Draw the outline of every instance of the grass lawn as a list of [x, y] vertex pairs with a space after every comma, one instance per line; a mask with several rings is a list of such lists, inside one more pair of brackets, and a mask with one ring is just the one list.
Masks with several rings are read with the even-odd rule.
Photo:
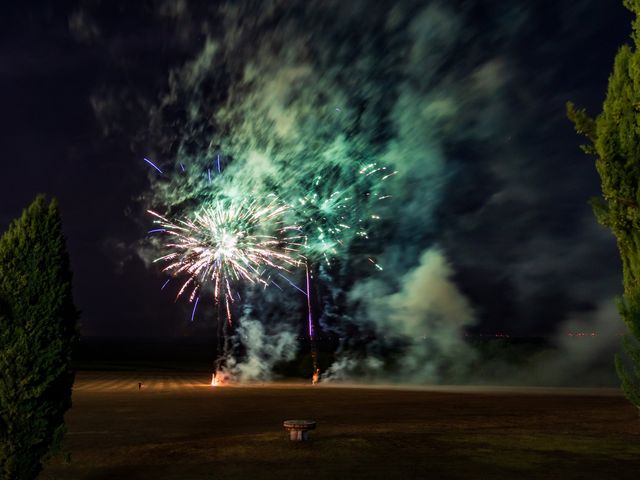
[[[637, 479], [640, 472], [640, 419], [636, 410], [622, 397], [610, 391], [581, 390], [491, 389], [453, 389], [413, 390], [279, 384], [210, 388], [203, 376], [157, 374], [80, 372], [74, 390], [73, 407], [67, 415], [68, 433], [65, 447], [72, 457], [69, 463], [58, 457], [49, 463], [39, 479], [172, 479], [397, 479]], [[281, 424], [285, 419], [314, 419], [319, 423], [309, 442], [290, 442]], [[144, 382], [139, 391], [137, 381]]]

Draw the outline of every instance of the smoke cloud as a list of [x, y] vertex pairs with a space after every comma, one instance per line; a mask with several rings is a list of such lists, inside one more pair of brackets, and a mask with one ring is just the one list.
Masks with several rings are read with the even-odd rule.
[[224, 372], [229, 373], [236, 381], [266, 381], [272, 378], [273, 367], [277, 362], [290, 361], [295, 357], [298, 347], [296, 337], [287, 328], [280, 325], [265, 326], [262, 322], [243, 317], [239, 322], [233, 341], [242, 345], [246, 351], [239, 361], [234, 357], [228, 358], [228, 364]]
[[[357, 285], [350, 293], [352, 303], [361, 305], [355, 321], [374, 328], [377, 341], [370, 344], [366, 356], [361, 359], [355, 358], [348, 352], [331, 367], [324, 379], [363, 378], [369, 381], [379, 376], [382, 371], [385, 378], [401, 382], [452, 382], [461, 381], [467, 373], [467, 369], [475, 356], [473, 349], [463, 340], [465, 329], [476, 321], [471, 306], [452, 280], [452, 269], [440, 250], [431, 249], [424, 252], [417, 267], [404, 275], [397, 292], [389, 292], [388, 286], [376, 279]], [[394, 349], [401, 352], [390, 365], [387, 357]], [[376, 351], [382, 350], [388, 355], [377, 358]]]
[[[572, 129], [564, 121], [563, 104], [573, 93], [560, 66], [544, 64], [551, 49], [560, 58], [583, 48], [577, 43], [558, 48], [556, 38], [542, 39], [536, 25], [542, 20], [532, 2], [477, 2], [411, 1], [372, 3], [365, 1], [273, 1], [265, 2], [228, 2], [216, 5], [169, 1], [152, 13], [158, 22], [172, 21], [176, 55], [160, 94], [130, 103], [148, 114], [134, 145], [159, 163], [166, 175], [149, 172], [150, 188], [139, 201], [168, 215], [191, 212], [216, 199], [274, 194], [295, 206], [303, 199], [317, 208], [296, 212], [292, 221], [306, 225], [322, 330], [342, 339], [337, 359], [324, 378], [395, 379], [419, 382], [452, 382], [466, 379], [478, 355], [465, 341], [465, 333], [474, 329], [546, 334], [567, 329], [575, 317], [605, 327], [605, 307], [615, 294], [616, 267], [601, 273], [590, 257], [615, 266], [613, 241], [597, 228], [588, 211], [587, 197], [598, 189], [595, 174], [589, 176], [577, 149], [555, 149], [557, 137]], [[253, 300], [261, 306], [238, 326], [238, 337], [246, 347], [248, 360], [233, 367], [242, 378], [264, 378], [276, 358], [289, 358], [296, 329], [274, 323], [273, 318], [304, 319], [304, 298], [295, 290]], [[84, 13], [75, 15], [71, 24], [82, 41], [98, 42], [104, 29]], [[108, 124], [123, 100], [107, 90], [94, 97], [95, 112]], [[559, 340], [567, 371], [577, 371], [582, 355]], [[358, 173], [367, 164], [395, 175], [365, 177]], [[616, 339], [603, 333], [593, 355], [605, 352]], [[146, 243], [138, 252], [147, 259], [156, 255], [157, 245]], [[576, 2], [558, 1], [558, 18], [569, 18], [565, 11]], [[316, 228], [339, 231], [321, 242]], [[304, 276], [294, 272], [290, 280], [301, 285]], [[336, 199], [350, 198], [346, 208], [340, 209]], [[575, 187], [565, 189], [565, 178], [575, 179]], [[373, 257], [383, 270], [376, 270], [368, 260]], [[550, 94], [547, 89], [552, 79], [558, 87]], [[519, 45], [540, 46], [523, 52]]]

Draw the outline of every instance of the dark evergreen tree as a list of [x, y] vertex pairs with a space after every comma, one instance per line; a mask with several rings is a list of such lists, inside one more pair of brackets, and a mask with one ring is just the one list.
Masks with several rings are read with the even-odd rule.
[[3, 306], [0, 316], [0, 477], [7, 479], [32, 479], [36, 477], [49, 454], [60, 447], [64, 433], [64, 415], [71, 405], [71, 392], [74, 376], [71, 366], [71, 355], [78, 336], [77, 324], [78, 312], [73, 304], [71, 286], [72, 277], [57, 204], [55, 200], [48, 203], [44, 196], [38, 196], [0, 239], [0, 302]]
[[636, 15], [633, 23], [632, 46], [626, 45], [621, 47], [615, 58], [613, 71], [609, 78], [608, 89], [602, 112], [594, 119], [590, 118], [584, 110], [577, 110], [571, 102], [567, 104], [568, 116], [573, 122], [577, 132], [587, 137], [590, 143], [582, 147], [585, 152], [596, 157], [596, 167], [601, 179], [602, 196], [591, 201], [598, 220], [612, 231], [616, 238], [623, 268], [623, 295], [618, 302], [619, 311], [629, 331], [623, 343], [630, 362], [625, 362], [620, 356], [616, 357], [616, 366], [625, 395], [634, 404], [640, 407], [640, 50], [640, 0], [624, 0], [624, 4]]

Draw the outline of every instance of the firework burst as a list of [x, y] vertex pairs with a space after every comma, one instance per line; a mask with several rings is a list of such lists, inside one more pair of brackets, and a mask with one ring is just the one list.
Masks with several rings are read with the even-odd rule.
[[187, 295], [190, 302], [196, 306], [205, 285], [211, 285], [215, 302], [225, 306], [228, 321], [231, 322], [231, 305], [234, 301], [234, 285], [241, 282], [266, 286], [271, 282], [265, 274], [268, 269], [285, 270], [298, 264], [297, 245], [294, 237], [289, 237], [287, 233], [298, 229], [294, 226], [285, 226], [282, 217], [289, 207], [274, 200], [268, 203], [258, 201], [238, 202], [221, 200], [209, 207], [204, 208], [189, 218], [181, 218], [173, 221], [153, 211], [149, 210], [159, 228], [152, 230], [163, 235], [165, 239], [163, 247], [168, 253], [154, 260], [164, 264], [163, 271], [175, 277], [185, 277], [176, 297]]
[[[375, 163], [362, 165], [359, 169], [351, 172], [347, 181], [341, 177], [337, 179], [327, 176], [316, 175], [306, 186], [306, 190], [292, 202], [302, 225], [306, 240], [304, 247], [305, 256], [312, 261], [323, 261], [330, 265], [332, 259], [340, 256], [348, 249], [351, 242], [356, 238], [369, 239], [368, 229], [371, 223], [381, 219], [379, 215], [369, 213], [376, 202], [390, 197], [382, 193], [382, 183], [397, 173]], [[377, 263], [371, 261], [379, 268]]]

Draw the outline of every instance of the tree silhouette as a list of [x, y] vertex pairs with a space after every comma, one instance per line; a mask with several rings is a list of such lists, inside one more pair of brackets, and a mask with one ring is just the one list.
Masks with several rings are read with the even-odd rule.
[[71, 355], [78, 336], [77, 324], [78, 312], [73, 303], [71, 287], [72, 277], [57, 203], [54, 199], [49, 204], [41, 194], [34, 201], [10, 227], [0, 239], [0, 375], [0, 471], [4, 479], [35, 479], [49, 454], [60, 447], [64, 433], [64, 415], [71, 405], [71, 392], [74, 376], [71, 366]]
[[632, 45], [625, 45], [620, 48], [615, 58], [613, 71], [609, 78], [608, 89], [602, 112], [594, 119], [590, 118], [584, 110], [577, 109], [570, 101], [567, 105], [568, 118], [574, 123], [576, 131], [588, 139], [589, 143], [581, 147], [588, 155], [596, 157], [596, 168], [601, 178], [602, 196], [592, 200], [593, 209], [599, 221], [610, 229], [616, 238], [623, 268], [623, 295], [618, 300], [618, 309], [629, 331], [623, 343], [631, 365], [630, 370], [620, 356], [616, 356], [616, 367], [625, 394], [632, 403], [640, 408], [640, 99], [640, 0], [625, 0], [623, 4], [636, 15], [633, 22]]

